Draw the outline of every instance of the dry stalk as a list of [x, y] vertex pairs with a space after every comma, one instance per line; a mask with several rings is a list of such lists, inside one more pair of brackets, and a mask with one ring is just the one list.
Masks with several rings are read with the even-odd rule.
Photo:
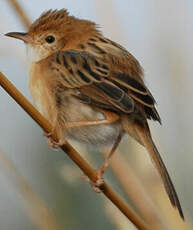
[[31, 23], [30, 19], [29, 18], [22, 7], [21, 6], [17, 0], [7, 0], [13, 8], [18, 15], [21, 21], [24, 25], [26, 28], [30, 28], [29, 27]]

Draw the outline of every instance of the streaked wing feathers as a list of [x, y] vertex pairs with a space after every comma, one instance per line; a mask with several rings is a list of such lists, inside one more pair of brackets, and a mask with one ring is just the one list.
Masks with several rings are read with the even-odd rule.
[[[52, 63], [52, 68], [56, 69], [58, 71], [58, 75], [64, 80], [64, 85], [69, 88], [79, 88], [79, 87], [92, 84], [94, 82], [100, 82], [105, 78], [107, 77], [109, 71], [108, 70], [108, 66], [100, 63], [90, 55], [85, 52], [71, 51], [61, 51], [56, 54], [55, 55], [55, 62]], [[60, 67], [62, 66], [63, 68]]]
[[144, 105], [150, 107], [154, 108], [155, 101], [154, 99], [147, 88], [146, 88], [144, 84], [140, 83], [135, 79], [125, 74], [115, 74], [117, 73], [113, 74], [112, 79], [113, 79], [115, 84], [124, 89], [124, 91], [127, 91], [132, 98]]
[[[61, 51], [55, 54], [54, 57], [55, 61], [50, 63], [52, 64], [51, 68], [56, 70], [56, 72], [62, 80], [62, 84], [67, 88], [78, 88], [83, 96], [79, 97], [86, 103], [90, 102], [92, 104], [96, 106], [105, 107], [117, 111], [121, 111], [125, 113], [129, 113], [133, 112], [138, 103], [144, 106], [145, 111], [147, 118], [160, 121], [159, 116], [154, 106], [155, 101], [148, 89], [147, 89], [143, 83], [138, 81], [134, 78], [132, 76], [128, 76], [128, 74], [115, 73], [111, 71], [109, 65], [104, 60], [94, 56], [87, 52], [70, 50], [72, 51]], [[90, 90], [97, 89], [97, 93], [101, 95], [101, 98], [103, 98], [103, 102], [96, 99], [91, 92], [88, 96], [88, 86]]]
[[94, 86], [98, 88], [101, 92], [101, 93], [105, 94], [109, 102], [119, 109], [120, 110], [126, 113], [129, 113], [134, 111], [134, 103], [133, 99], [120, 88], [108, 80], [104, 80], [103, 82], [99, 83], [94, 83]]

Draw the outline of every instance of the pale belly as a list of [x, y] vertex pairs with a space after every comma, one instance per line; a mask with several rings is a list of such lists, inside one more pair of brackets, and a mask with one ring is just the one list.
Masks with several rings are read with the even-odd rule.
[[[121, 131], [122, 131], [122, 127], [121, 126], [120, 121], [110, 124], [93, 125], [77, 127], [74, 127], [67, 130], [67, 138], [73, 139], [85, 144], [97, 147], [104, 147], [108, 146], [113, 145]], [[105, 119], [104, 115], [100, 112], [93, 109], [88, 105], [84, 104], [78, 102], [79, 105], [76, 107], [76, 111], [75, 113], [74, 103], [70, 104], [72, 105], [68, 107], [69, 114], [73, 114], [69, 112], [72, 110], [74, 115], [72, 116], [68, 116], [66, 117], [66, 121], [88, 121]]]
[[106, 125], [108, 124], [103, 125], [87, 126], [79, 128], [77, 127], [69, 129], [67, 132], [68, 135], [67, 138], [76, 140], [87, 145], [90, 145], [96, 147], [107, 147], [113, 144], [116, 140], [120, 132], [121, 128], [120, 124], [118, 123], [114, 123], [116, 124]]

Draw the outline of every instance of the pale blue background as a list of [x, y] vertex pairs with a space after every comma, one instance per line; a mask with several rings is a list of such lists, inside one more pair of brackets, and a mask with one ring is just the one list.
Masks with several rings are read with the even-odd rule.
[[[66, 8], [75, 16], [92, 20], [101, 25], [101, 29], [105, 35], [121, 44], [134, 54], [144, 67], [146, 82], [158, 102], [158, 110], [162, 118], [163, 124], [160, 128], [159, 124], [151, 123], [152, 131], [161, 153], [174, 182], [184, 209], [193, 217], [193, 120], [193, 111], [192, 107], [193, 95], [193, 4], [191, 0], [182, 1], [178, 0], [163, 1], [159, 0], [138, 0], [134, 1], [86, 0], [77, 1], [69, 0], [48, 0], [44, 1], [36, 0], [29, 1], [20, 0], [32, 20], [36, 19], [44, 10]], [[34, 123], [22, 110], [4, 91], [0, 88], [0, 147], [14, 162], [21, 172], [54, 212], [65, 229], [89, 229], [90, 224], [95, 220], [95, 225], [92, 229], [103, 229], [100, 227], [105, 225], [105, 229], [116, 229], [110, 220], [99, 215], [102, 204], [101, 199], [96, 197], [84, 183], [78, 180], [75, 191], [60, 178], [56, 172], [57, 164], [66, 161], [71, 164], [61, 152], [55, 154], [48, 148], [39, 128]], [[23, 43], [3, 36], [4, 33], [12, 31], [25, 31], [13, 10], [5, 0], [0, 0], [0, 70], [30, 99], [27, 83], [28, 70], [25, 55], [25, 47]], [[22, 207], [19, 194], [5, 174], [0, 173], [0, 229], [4, 230], [17, 229], [34, 229], [34, 226], [26, 216]], [[78, 207], [83, 205], [83, 201], [88, 202], [88, 210], [94, 210], [88, 216], [82, 212], [81, 220], [76, 219], [80, 212]], [[62, 217], [70, 214], [75, 219], [66, 226]], [[60, 204], [64, 201], [70, 205], [72, 200], [76, 198], [79, 205], [74, 204], [70, 212], [67, 204]], [[82, 195], [79, 201], [77, 197], [80, 190], [90, 195]], [[66, 202], [65, 197], [70, 191], [72, 198]], [[92, 200], [98, 201], [97, 207]], [[94, 218], [98, 215], [97, 220]]]

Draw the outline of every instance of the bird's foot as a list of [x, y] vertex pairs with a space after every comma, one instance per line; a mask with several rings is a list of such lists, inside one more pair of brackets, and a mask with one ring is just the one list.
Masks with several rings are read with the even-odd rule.
[[103, 175], [100, 170], [100, 169], [96, 171], [97, 175], [96, 173], [97, 177], [97, 179], [94, 183], [94, 181], [90, 181], [90, 183], [93, 189], [96, 193], [101, 193], [102, 191], [102, 185], [104, 184], [104, 180]]
[[59, 141], [58, 142], [53, 140], [51, 131], [50, 133], [43, 132], [43, 134], [46, 138], [47, 136], [47, 142], [49, 147], [53, 149], [54, 151], [58, 151], [58, 148], [64, 144], [63, 142]]
[[102, 166], [98, 169], [96, 170], [96, 174], [97, 178], [95, 182], [91, 181], [91, 185], [95, 192], [100, 193], [102, 192], [102, 187], [104, 184], [104, 179], [103, 175], [109, 164], [108, 160], [106, 160]]
[[87, 176], [83, 174], [81, 177], [86, 181], [89, 181], [92, 187], [95, 192], [100, 193], [102, 192], [102, 187], [104, 183], [104, 179], [103, 175], [107, 166], [106, 162], [105, 161], [104, 165], [103, 165], [98, 169], [96, 171], [96, 180], [94, 181], [90, 180]]

